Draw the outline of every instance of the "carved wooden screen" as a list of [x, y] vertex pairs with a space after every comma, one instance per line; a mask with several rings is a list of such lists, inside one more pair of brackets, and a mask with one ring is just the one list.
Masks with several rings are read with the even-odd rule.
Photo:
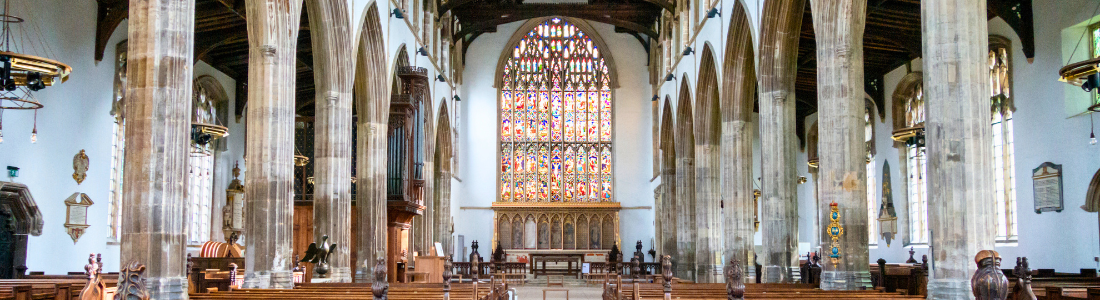
[[590, 37], [578, 27], [561, 18], [551, 18], [537, 26], [522, 38], [503, 68], [500, 104], [500, 141], [501, 147], [500, 202], [612, 202], [611, 168], [612, 106], [608, 66]]

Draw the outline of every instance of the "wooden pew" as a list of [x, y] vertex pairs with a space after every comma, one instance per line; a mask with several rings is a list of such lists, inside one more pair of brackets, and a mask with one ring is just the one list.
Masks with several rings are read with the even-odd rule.
[[[326, 299], [374, 299], [370, 284], [362, 283], [306, 283], [297, 285], [294, 289], [232, 289], [228, 291], [216, 291], [208, 293], [190, 293], [190, 299], [202, 300], [211, 299], [286, 299], [303, 300]], [[387, 299], [396, 300], [444, 300], [444, 283], [395, 283], [389, 285]], [[460, 283], [451, 285], [450, 299], [485, 299], [491, 297], [498, 300], [507, 288], [507, 284], [502, 283]]]

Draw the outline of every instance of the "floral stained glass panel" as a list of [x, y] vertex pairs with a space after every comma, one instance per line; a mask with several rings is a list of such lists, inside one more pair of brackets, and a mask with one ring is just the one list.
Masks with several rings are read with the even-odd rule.
[[609, 70], [589, 36], [576, 26], [561, 18], [551, 18], [538, 25], [518, 42], [504, 66], [500, 95], [500, 156], [500, 201], [549, 202], [581, 202], [614, 201], [611, 191], [612, 141], [612, 95], [609, 82]]

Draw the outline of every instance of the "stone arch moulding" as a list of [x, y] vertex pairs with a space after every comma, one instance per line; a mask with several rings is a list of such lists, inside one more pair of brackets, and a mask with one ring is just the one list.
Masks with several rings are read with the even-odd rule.
[[893, 119], [892, 126], [892, 131], [905, 128], [905, 118], [904, 116], [907, 100], [917, 92], [917, 87], [923, 84], [923, 79], [922, 72], [912, 72], [907, 74], [900, 80], [895, 89], [891, 99], [891, 115]]
[[514, 32], [501, 52], [496, 68], [493, 84], [493, 88], [499, 89], [502, 83], [504, 66], [512, 52], [504, 49], [511, 49], [516, 47], [521, 39], [536, 26], [552, 18], [559, 18], [571, 23], [589, 36], [598, 49], [606, 49], [600, 53], [604, 59], [609, 70], [612, 70], [609, 76], [611, 89], [615, 89], [619, 88], [617, 68], [613, 55], [604, 40], [596, 29], [589, 24], [586, 20], [571, 17], [555, 16], [544, 17], [529, 19]]

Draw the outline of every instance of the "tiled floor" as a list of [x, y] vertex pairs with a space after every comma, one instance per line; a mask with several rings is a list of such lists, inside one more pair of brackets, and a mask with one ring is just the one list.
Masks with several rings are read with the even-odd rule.
[[[569, 292], [569, 300], [598, 300], [602, 299], [602, 289], [599, 287], [573, 287], [565, 287]], [[546, 286], [528, 285], [526, 286], [515, 286], [518, 295], [517, 300], [539, 300], [543, 299], [543, 289], [548, 289]], [[551, 291], [546, 293], [546, 300], [566, 300], [565, 292], [559, 291]], [[551, 289], [563, 289], [560, 287], [552, 287]]]

